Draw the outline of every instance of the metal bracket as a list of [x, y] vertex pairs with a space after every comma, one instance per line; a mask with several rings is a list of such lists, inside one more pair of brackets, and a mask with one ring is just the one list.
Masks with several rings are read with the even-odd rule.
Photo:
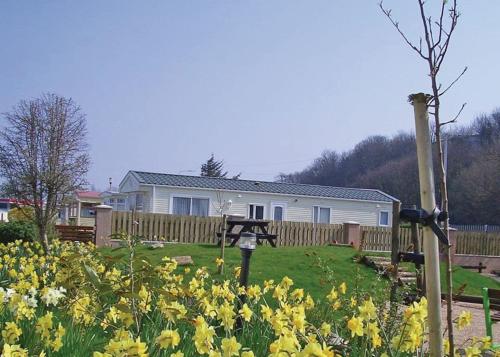
[[437, 237], [440, 242], [447, 246], [451, 246], [446, 235], [436, 222], [442, 222], [448, 218], [448, 213], [444, 211], [441, 213], [437, 207], [430, 213], [423, 209], [402, 209], [400, 212], [400, 220], [409, 222], [421, 224], [421, 225], [430, 227]]
[[398, 263], [402, 261], [403, 262], [411, 262], [415, 264], [418, 264], [423, 265], [425, 260], [424, 255], [422, 254], [411, 253], [399, 252], [398, 255]]

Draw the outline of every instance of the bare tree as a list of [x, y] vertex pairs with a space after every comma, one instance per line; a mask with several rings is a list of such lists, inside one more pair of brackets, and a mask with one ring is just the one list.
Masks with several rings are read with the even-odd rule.
[[[380, 1], [380, 8], [401, 36], [407, 45], [427, 64], [432, 93], [428, 97], [428, 106], [434, 110], [430, 113], [434, 118], [434, 131], [437, 144], [439, 165], [438, 166], [440, 191], [441, 195], [441, 210], [448, 212], [448, 193], [441, 138], [441, 129], [445, 124], [455, 123], [465, 106], [465, 102], [461, 107], [456, 116], [445, 121], [441, 120], [440, 113], [441, 97], [449, 91], [467, 71], [466, 66], [457, 77], [447, 85], [440, 84], [439, 75], [446, 57], [452, 37], [457, 25], [460, 14], [457, 7], [457, 0], [441, 0], [439, 7], [439, 13], [436, 19], [426, 13], [426, 0], [418, 0], [419, 14], [423, 29], [423, 36], [419, 37], [418, 45], [412, 41], [409, 37], [400, 27], [398, 22], [393, 18], [391, 10], [386, 8]], [[448, 337], [450, 345], [450, 354], [454, 353], [453, 323], [452, 314], [452, 271], [449, 246], [447, 251], [447, 319]], [[449, 220], [445, 219], [444, 228], [447, 236], [449, 236]]]
[[90, 160], [87, 152], [86, 135], [87, 131], [85, 116], [77, 105], [72, 100], [53, 94], [44, 94], [39, 98], [21, 101], [8, 113], [3, 114], [8, 125], [0, 132], [0, 174], [4, 179], [2, 190], [6, 195], [10, 195], [31, 205], [34, 210], [34, 219], [38, 229], [38, 236], [47, 252], [49, 248], [47, 230], [53, 222], [60, 204], [66, 196], [83, 187]]
[[232, 204], [232, 200], [225, 200], [224, 195], [222, 191], [216, 191], [216, 199], [213, 205], [214, 208], [221, 218], [221, 244], [220, 259], [222, 259], [222, 262], [219, 266], [218, 270], [219, 274], [224, 274], [225, 245], [227, 218], [226, 212], [228, 211]]

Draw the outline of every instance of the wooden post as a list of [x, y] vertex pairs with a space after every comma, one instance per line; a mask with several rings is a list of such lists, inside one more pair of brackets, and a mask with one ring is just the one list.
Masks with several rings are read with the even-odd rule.
[[[413, 222], [411, 224], [411, 239], [413, 247], [413, 250], [414, 254], [420, 254], [421, 250], [417, 223]], [[417, 263], [415, 263], [416, 275], [416, 284], [419, 295], [423, 293], [424, 289], [422, 278], [422, 268], [421, 264]], [[417, 209], [416, 205], [412, 205], [411, 209]]]
[[80, 225], [81, 217], [80, 219], [81, 213], [81, 204], [80, 200], [77, 200], [76, 218], [76, 225], [78, 226]]
[[112, 230], [112, 207], [107, 205], [99, 205], [95, 207], [96, 216], [95, 217], [95, 243], [97, 247], [110, 246], [110, 238]]
[[391, 303], [395, 302], [397, 298], [398, 272], [398, 256], [400, 247], [399, 236], [400, 225], [399, 214], [401, 206], [400, 201], [393, 201], [392, 218], [391, 246], [391, 255], [392, 275], [391, 273], [392, 281], [390, 299]]
[[[223, 261], [225, 257], [225, 247], [227, 224], [227, 215], [223, 213], [222, 218], [222, 225], [221, 230], [222, 228], [221, 241], [221, 253], [220, 257]], [[219, 267], [219, 274], [223, 274], [224, 272], [224, 268], [225, 262], [223, 262]]]
[[344, 234], [344, 241], [348, 243], [346, 244], [351, 244], [356, 250], [361, 251], [363, 250], [361, 233], [360, 224], [357, 222], [351, 221], [347, 221], [349, 222], [344, 222], [344, 230], [343, 228]]
[[[436, 236], [428, 226], [423, 226], [423, 243], [425, 262], [426, 295], [428, 303], [429, 339], [429, 352], [431, 357], [441, 357], [443, 354], [443, 341], [441, 332], [441, 296], [438, 241]], [[427, 212], [431, 212], [436, 208], [435, 197], [432, 152], [428, 115], [427, 96], [423, 93], [418, 93], [410, 96], [411, 101], [414, 109], [417, 151], [419, 174], [421, 205]]]

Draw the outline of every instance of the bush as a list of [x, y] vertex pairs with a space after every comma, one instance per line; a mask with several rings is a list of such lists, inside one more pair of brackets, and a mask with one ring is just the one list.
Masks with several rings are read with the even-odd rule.
[[25, 206], [23, 207], [15, 207], [9, 210], [8, 217], [9, 217], [9, 221], [16, 221], [33, 222], [34, 220], [35, 215], [33, 207]]
[[0, 243], [6, 243], [13, 242], [17, 240], [26, 241], [30, 242], [35, 240], [36, 236], [36, 230], [34, 224], [26, 221], [12, 221], [8, 222], [4, 222], [0, 223]]

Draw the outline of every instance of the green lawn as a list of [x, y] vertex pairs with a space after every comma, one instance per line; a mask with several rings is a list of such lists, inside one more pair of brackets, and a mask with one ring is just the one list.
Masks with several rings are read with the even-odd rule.
[[[259, 246], [253, 254], [250, 269], [250, 283], [261, 283], [267, 279], [281, 280], [285, 275], [293, 279], [296, 287], [303, 288], [315, 298], [323, 298], [331, 288], [331, 284], [326, 281], [327, 276], [333, 277], [337, 284], [345, 281], [351, 289], [358, 284], [364, 291], [368, 291], [377, 296], [384, 296], [383, 291], [387, 292], [388, 280], [380, 277], [374, 270], [354, 261], [356, 251], [349, 247], [330, 246], [312, 247], [287, 247], [273, 248], [265, 246]], [[162, 248], [153, 248], [142, 246], [137, 249], [148, 257], [153, 264], [157, 264], [165, 256], [173, 256], [190, 255], [193, 259], [196, 267], [206, 266], [213, 275], [217, 278], [215, 260], [221, 249], [213, 245], [169, 244]], [[466, 283], [465, 294], [480, 296], [482, 287], [500, 288], [500, 283], [474, 272], [457, 267], [454, 273], [454, 285], [456, 289]], [[240, 265], [241, 257], [240, 248], [225, 248], [226, 275], [232, 274], [234, 268]], [[112, 249], [102, 249], [103, 253], [118, 254], [124, 249]], [[325, 274], [323, 270], [326, 265], [330, 270], [330, 274]], [[444, 282], [444, 270], [441, 278]], [[319, 260], [323, 264], [318, 264]]]
[[[453, 284], [454, 292], [464, 287], [463, 294], [468, 295], [482, 296], [481, 288], [486, 287], [496, 289], [500, 289], [500, 282], [486, 276], [479, 274], [474, 270], [465, 269], [459, 266], [453, 266]], [[440, 265], [440, 271], [442, 286], [442, 292], [445, 292], [446, 270], [446, 265], [442, 262]], [[368, 253], [364, 252], [363, 255], [386, 256], [390, 256], [390, 254], [383, 252], [370, 252]], [[401, 263], [404, 265], [411, 271], [415, 271], [414, 265], [411, 263]]]

